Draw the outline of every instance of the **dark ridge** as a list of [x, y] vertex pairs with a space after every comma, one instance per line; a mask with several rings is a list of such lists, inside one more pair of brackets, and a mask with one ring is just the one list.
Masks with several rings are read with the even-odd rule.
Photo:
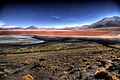
[[118, 49], [118, 48], [110, 46], [108, 45], [119, 44], [120, 42], [120, 40], [118, 39], [108, 39], [94, 38], [79, 38], [65, 37], [47, 37], [37, 36], [33, 36], [33, 38], [34, 38], [46, 41], [47, 42], [61, 41], [85, 41], [96, 42], [103, 45], [104, 46], [111, 48], [113, 48]]

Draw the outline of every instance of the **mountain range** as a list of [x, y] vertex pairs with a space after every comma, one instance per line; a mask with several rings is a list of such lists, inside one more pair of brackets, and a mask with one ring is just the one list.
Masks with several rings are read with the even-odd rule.
[[31, 25], [33, 26], [30, 26], [24, 29], [40, 29], [38, 27]]
[[118, 16], [114, 16], [112, 17], [108, 17], [104, 18], [101, 20], [92, 24], [87, 26], [87, 28], [99, 28], [112, 27], [120, 27], [120, 17]]
[[[79, 26], [71, 27], [66, 27], [62, 29], [66, 30], [79, 29], [92, 29], [96, 28], [94, 29], [99, 28], [114, 28], [112, 27], [120, 28], [120, 17], [118, 16], [114, 16], [112, 17], [106, 17], [92, 24], [88, 25]], [[0, 30], [7, 30], [20, 29], [26, 29], [24, 30], [31, 29], [50, 29], [48, 28], [39, 28], [33, 25], [31, 26], [30, 26], [26, 28], [16, 27], [12, 28], [8, 28], [0, 27]], [[54, 29], [56, 28], [51, 28]]]

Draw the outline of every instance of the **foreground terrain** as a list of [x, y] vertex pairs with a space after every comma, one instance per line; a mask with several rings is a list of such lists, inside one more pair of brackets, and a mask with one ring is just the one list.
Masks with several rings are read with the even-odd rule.
[[[42, 43], [32, 44], [25, 44], [19, 43], [15, 44], [0, 44], [0, 50], [1, 48], [0, 55], [0, 80], [101, 80], [99, 79], [108, 80], [119, 80], [120, 78], [120, 47], [119, 40], [115, 43], [111, 41], [107, 40], [108, 41], [104, 40], [76, 39], [61, 39], [60, 41], [47, 39], [48, 40]], [[38, 37], [36, 38], [43, 39], [43, 37]], [[46, 39], [45, 37], [44, 40]]]

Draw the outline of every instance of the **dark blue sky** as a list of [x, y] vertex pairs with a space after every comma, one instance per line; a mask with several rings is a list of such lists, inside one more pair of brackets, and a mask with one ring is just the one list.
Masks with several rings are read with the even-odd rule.
[[26, 27], [32, 25], [33, 25], [44, 28], [51, 27], [58, 27], [58, 28], [70, 26], [80, 26], [86, 24], [90, 24], [99, 20], [105, 17], [110, 16], [114, 16], [118, 15], [118, 17], [120, 13], [119, 11], [119, 7], [117, 3], [111, 0], [101, 1], [99, 0], [99, 1], [79, 2], [67, 2], [69, 3], [63, 2], [58, 2], [36, 3], [38, 2], [32, 3], [6, 3], [0, 10], [0, 21], [4, 23], [8, 26], [15, 26]]

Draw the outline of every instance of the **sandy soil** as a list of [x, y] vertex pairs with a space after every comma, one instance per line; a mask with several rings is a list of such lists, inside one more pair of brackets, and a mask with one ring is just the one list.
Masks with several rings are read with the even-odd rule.
[[4, 49], [1, 51], [7, 54], [1, 54], [0, 57], [0, 80], [120, 80], [120, 46], [116, 46], [112, 47], [108, 46], [105, 46], [96, 42], [84, 41], [64, 41], [59, 42], [50, 42], [42, 44], [30, 45], [12, 45], [8, 44], [4, 45], [0, 45], [0, 49]]
[[[81, 40], [79, 39], [75, 41], [65, 40], [57, 41], [59, 40], [36, 44], [29, 44], [25, 45], [19, 44], [13, 43], [15, 44], [0, 44], [0, 80], [120, 80], [120, 48], [119, 41], [117, 42], [113, 40], [112, 42], [106, 39], [101, 41], [101, 40], [92, 41], [90, 40], [84, 40], [81, 38]], [[93, 39], [94, 38], [120, 38], [120, 36], [116, 36], [116, 34], [120, 34], [120, 31], [114, 31], [94, 30], [21, 30], [8, 30], [4, 31], [0, 30], [0, 35], [30, 35], [35, 36], [33, 35], [40, 36], [45, 36], [72, 37], [89, 37]]]

